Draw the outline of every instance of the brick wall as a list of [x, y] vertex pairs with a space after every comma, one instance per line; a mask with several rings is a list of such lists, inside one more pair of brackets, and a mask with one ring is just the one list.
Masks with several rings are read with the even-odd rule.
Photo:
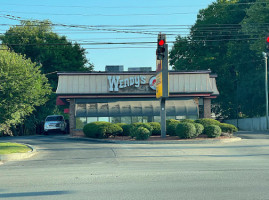
[[211, 118], [211, 99], [204, 98], [204, 118]]
[[69, 110], [69, 126], [70, 130], [68, 131], [70, 131], [70, 135], [72, 136], [74, 135], [75, 125], [75, 101], [74, 99], [70, 99]]

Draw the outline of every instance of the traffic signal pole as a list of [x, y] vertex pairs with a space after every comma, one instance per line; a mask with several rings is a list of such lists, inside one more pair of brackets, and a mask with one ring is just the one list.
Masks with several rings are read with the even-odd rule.
[[163, 70], [162, 73], [163, 81], [162, 79], [163, 89], [163, 96], [160, 100], [161, 112], [160, 110], [161, 120], [161, 137], [164, 138], [166, 137], [166, 97], [167, 99], [169, 95], [168, 86], [168, 52], [168, 44], [165, 44], [165, 52], [164, 57], [162, 61], [162, 65], [163, 69], [167, 69], [167, 70]]
[[266, 52], [263, 52], [263, 55], [265, 59], [265, 88], [266, 104], [266, 130], [268, 130], [269, 128], [268, 113], [268, 68], [267, 70], [268, 66], [268, 61], [269, 45], [269, 37], [267, 34], [266, 41]]
[[169, 75], [168, 68], [168, 44], [166, 44], [166, 35], [164, 34], [160, 34], [159, 33], [157, 42], [156, 59], [156, 73], [157, 71], [156, 80], [156, 98], [160, 100], [160, 107], [161, 127], [161, 137], [164, 138], [166, 137], [166, 100], [169, 96], [169, 90], [168, 86], [169, 78], [168, 80]]
[[268, 110], [268, 68], [267, 70], [268, 66], [267, 68], [268, 64], [268, 53], [266, 52], [264, 52], [262, 53], [265, 59], [265, 91], [266, 107], [266, 130], [268, 130], [269, 129]]

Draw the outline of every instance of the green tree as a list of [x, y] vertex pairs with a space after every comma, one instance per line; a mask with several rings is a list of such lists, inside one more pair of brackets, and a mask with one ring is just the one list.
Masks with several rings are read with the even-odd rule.
[[6, 134], [11, 134], [10, 129], [11, 125], [16, 125], [22, 122], [26, 116], [30, 115], [34, 110], [35, 106], [39, 106], [44, 104], [48, 100], [48, 96], [51, 92], [51, 88], [48, 83], [48, 79], [40, 73], [40, 67], [36, 63], [32, 63], [30, 59], [26, 59], [24, 56], [16, 54], [15, 52], [9, 51], [7, 47], [2, 47], [0, 53], [0, 119], [0, 132], [4, 132]]
[[52, 26], [53, 26], [51, 22], [47, 20], [41, 21], [31, 21], [21, 21], [21, 25], [12, 27], [8, 30], [7, 30], [3, 36], [0, 36], [0, 40], [2, 40], [2, 43], [6, 45], [15, 52], [26, 56], [26, 58], [30, 58], [32, 61], [42, 65], [41, 71], [48, 77], [49, 81], [53, 88], [53, 90], [56, 90], [58, 77], [55, 72], [60, 71], [90, 71], [93, 69], [93, 65], [89, 63], [86, 58], [86, 54], [85, 49], [81, 48], [77, 43], [74, 44], [67, 40], [66, 36], [60, 36], [52, 31]]
[[252, 50], [256, 51], [257, 55], [261, 57], [261, 52], [265, 51], [265, 40], [269, 33], [269, 25], [268, 27], [269, 19], [269, 1], [267, 0], [256, 0], [256, 3], [251, 6], [247, 11], [246, 13], [246, 17], [244, 19], [241, 23], [243, 28], [243, 32], [250, 35], [250, 36], [256, 40], [252, 40], [250, 46]]
[[[56, 91], [58, 79], [56, 72], [61, 71], [89, 71], [93, 70], [93, 66], [86, 58], [86, 52], [79, 44], [68, 41], [65, 36], [61, 36], [53, 32], [53, 25], [49, 20], [39, 21], [21, 21], [21, 25], [11, 27], [10, 29], [6, 31], [4, 35], [0, 36], [0, 41], [15, 52], [21, 54], [42, 66], [40, 69], [42, 73], [46, 75], [53, 90]], [[62, 114], [64, 106], [59, 109], [55, 104], [56, 100], [56, 93], [52, 93], [47, 103], [41, 107], [37, 107], [33, 115], [29, 116], [25, 122], [28, 127], [33, 127], [45, 118], [49, 114], [56, 114], [60, 112]]]
[[262, 93], [262, 81], [261, 77], [262, 65], [261, 55], [257, 57], [257, 54], [250, 47], [251, 43], [251, 39], [250, 35], [242, 30], [241, 23], [246, 18], [246, 12], [256, 0], [218, 0], [199, 12], [196, 22], [191, 29], [190, 35], [186, 37], [182, 37], [178, 36], [170, 53], [170, 64], [177, 70], [205, 70], [209, 69], [214, 73], [218, 74], [217, 85], [221, 95], [213, 101], [215, 112], [220, 114], [225, 118], [233, 118], [237, 117], [237, 112], [241, 111], [247, 116], [255, 116], [263, 114]]

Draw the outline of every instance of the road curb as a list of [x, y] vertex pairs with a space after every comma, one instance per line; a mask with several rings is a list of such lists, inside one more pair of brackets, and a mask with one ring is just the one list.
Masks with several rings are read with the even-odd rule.
[[124, 140], [116, 140], [110, 139], [112, 140], [102, 139], [87, 138], [81, 137], [71, 137], [69, 138], [80, 140], [85, 140], [94, 142], [105, 143], [124, 144], [201, 144], [218, 143], [216, 142], [223, 143], [227, 143], [240, 141], [241, 139], [240, 137], [236, 137], [221, 139], [209, 139], [211, 138], [203, 139], [198, 139], [200, 140], [195, 139], [177, 140], [162, 140], [150, 141], [146, 140], [144, 141], [134, 140], [130, 141]]
[[1, 155], [0, 153], [0, 164], [3, 164], [3, 162], [12, 161], [22, 160], [25, 159], [29, 158], [33, 156], [37, 153], [35, 148], [27, 144], [22, 144], [25, 145], [31, 149], [31, 150], [25, 153], [17, 153], [7, 154], [3, 154]]

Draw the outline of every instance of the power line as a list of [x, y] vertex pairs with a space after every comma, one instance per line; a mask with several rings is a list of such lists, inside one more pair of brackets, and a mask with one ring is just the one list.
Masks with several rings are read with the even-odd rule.
[[0, 13], [15, 13], [31, 15], [42, 15], [59, 16], [89, 16], [93, 17], [97, 16], [106, 17], [113, 17], [130, 16], [160, 16], [182, 15], [195, 14], [198, 12], [190, 12], [172, 13], [145, 13], [137, 14], [139, 13], [123, 14], [102, 14], [98, 13], [94, 14], [90, 14], [72, 13], [50, 13], [32, 12], [26, 12], [14, 11], [10, 11], [0, 10]]
[[46, 5], [42, 4], [37, 5], [29, 4], [1, 4], [3, 7], [3, 5], [12, 6], [21, 6], [30, 7], [28, 6], [35, 7], [44, 7], [61, 8], [87, 8], [91, 9], [96, 8], [115, 9], [130, 8], [134, 9], [135, 8], [155, 8], [159, 8], [157, 9], [164, 8], [181, 8], [200, 7], [207, 6], [206, 4], [202, 5], [196, 5], [176, 6], [170, 6], [164, 5], [154, 6], [150, 5], [152, 6], [88, 6], [82, 5], [84, 6], [74, 5], [58, 5], [60, 6], [54, 5]]
[[[107, 28], [108, 27], [187, 27], [192, 27], [193, 25], [186, 24], [182, 25], [176, 24], [153, 24], [149, 25], [145, 24], [141, 24], [123, 25], [116, 24], [112, 25], [108, 25], [104, 24], [100, 25], [95, 25], [77, 24], [72, 24], [66, 25], [68, 24], [54, 23], [49, 23], [46, 25], [55, 26], [61, 26], [84, 27], [94, 27], [98, 28], [103, 27]], [[195, 26], [198, 27], [216, 27], [222, 26], [226, 27], [229, 26], [233, 27], [236, 26], [241, 27], [241, 25], [239, 24], [233, 24], [229, 23], [223, 24], [212, 24], [206, 23], [208, 24], [200, 24]], [[39, 24], [26, 24], [24, 25], [20, 24], [15, 25], [18, 26], [42, 26]], [[247, 24], [254, 25], [269, 25], [269, 23], [249, 23]], [[6, 24], [1, 23], [0, 26], [13, 26], [14, 24]], [[29, 20], [35, 22], [39, 22], [42, 24], [47, 24], [42, 21], [36, 20]], [[2, 15], [0, 17], [11, 16], [9, 15]], [[10, 17], [14, 17], [16, 16], [12, 16]], [[23, 21], [23, 20], [19, 20], [19, 21]], [[24, 20], [24, 21], [28, 21], [26, 20]], [[18, 18], [20, 17], [15, 17]]]
[[[101, 42], [99, 43], [94, 42], [90, 43], [77, 43], [75, 44], [88, 46], [91, 45], [136, 45], [153, 44], [157, 44], [157, 42]], [[260, 38], [231, 38], [227, 39], [211, 39], [191, 40], [189, 41], [198, 42], [215, 42], [234, 41], [244, 41], [257, 40]], [[12, 44], [8, 43], [4, 45], [11, 46], [70, 46], [73, 44], [67, 43], [68, 44], [56, 43], [45, 43], [41, 44], [35, 43], [30, 44], [28, 43], [22, 44], [16, 43], [18, 44]], [[175, 43], [172, 41], [167, 41], [167, 43]]]
[[[200, 7], [209, 6], [206, 4], [195, 5], [191, 5], [177, 6], [178, 5], [170, 6], [164, 5], [154, 6], [150, 5], [152, 6], [94, 6], [76, 5], [57, 5], [33, 4], [13, 4], [1, 3], [2, 6], [15, 6], [34, 7], [40, 7], [59, 8], [87, 8], [91, 9], [96, 8], [114, 9], [129, 8], [159, 8], [157, 9], [164, 8], [181, 8]], [[233, 5], [234, 6], [241, 5], [245, 5], [264, 4], [268, 4], [269, 2], [265, 2], [265, 1], [263, 2], [249, 2], [243, 3], [235, 2], [237, 3], [230, 2], [226, 2], [222, 4], [218, 4], [221, 6], [229, 6]]]
[[[182, 31], [184, 31], [183, 34], [186, 34], [185, 30], [190, 30], [190, 25], [162, 25], [166, 29], [170, 29], [169, 31], [167, 30], [162, 31], [157, 27], [161, 25], [89, 25], [63, 24], [58, 24], [48, 23], [49, 26], [67, 27], [67, 34], [71, 34], [73, 33], [78, 34], [82, 34], [78, 31], [82, 31], [82, 33], [93, 34], [98, 33], [126, 33], [141, 34], [152, 35], [156, 36], [160, 32], [167, 32], [167, 36], [175, 36], [182, 35]], [[197, 41], [209, 42], [218, 41], [225, 41], [250, 40], [254, 40], [259, 38], [253, 38], [253, 35], [249, 34], [241, 34], [241, 25], [237, 24], [205, 24], [192, 27], [190, 36], [195, 40], [200, 38], [202, 39]], [[133, 43], [129, 42], [105, 42], [101, 43], [95, 42], [91, 42], [85, 43], [77, 43], [83, 45], [112, 45], [110, 44], [121, 45], [132, 44], [132, 45], [142, 43], [140, 42]], [[11, 18], [18, 21], [22, 21], [20, 17], [17, 17], [9, 15], [2, 15], [2, 17], [6, 17]], [[269, 24], [267, 23], [260, 23], [260, 28], [267, 28]], [[33, 24], [28, 26], [39, 26], [43, 25], [41, 20], [41, 24]], [[142, 42], [145, 44], [152, 44], [157, 42]], [[49, 45], [64, 45], [62, 44], [46, 44]], [[45, 45], [43, 44], [28, 44], [31, 45]], [[232, 37], [230, 38], [219, 38], [221, 37]], [[242, 38], [232, 38], [234, 37], [244, 37]], [[74, 28], [83, 30], [74, 30]], [[8, 24], [0, 24], [2, 26]], [[23, 24], [17, 26], [24, 26]], [[4, 34], [11, 34], [7, 32]], [[19, 44], [12, 44], [15, 45], [21, 45]], [[92, 32], [96, 30], [98, 32]], [[208, 39], [212, 37], [214, 39]], [[10, 33], [13, 34], [17, 34], [15, 33]], [[158, 31], [155, 30], [158, 29]]]

